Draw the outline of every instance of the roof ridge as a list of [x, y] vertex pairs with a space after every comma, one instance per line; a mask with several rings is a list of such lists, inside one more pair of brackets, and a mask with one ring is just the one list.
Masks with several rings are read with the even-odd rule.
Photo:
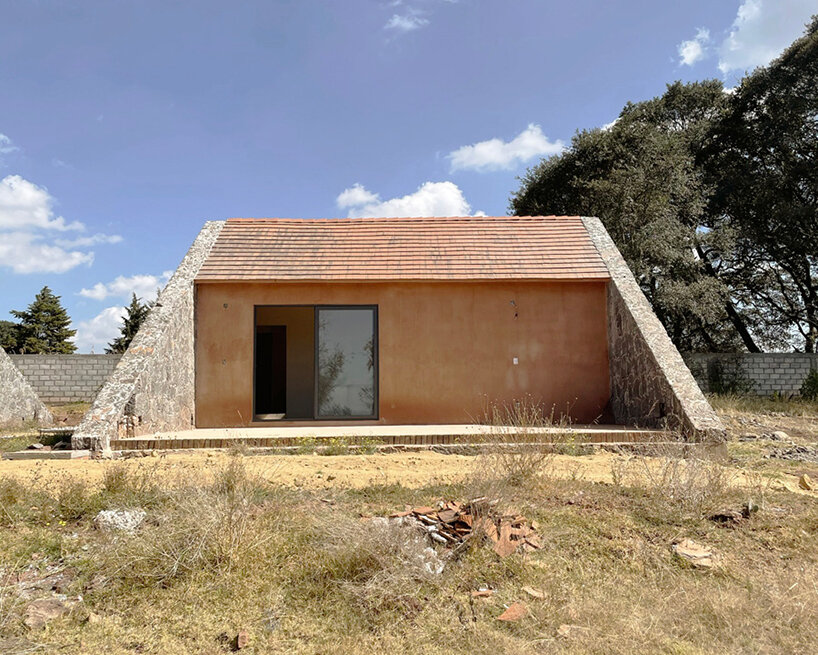
[[452, 221], [477, 221], [481, 222], [505, 220], [517, 222], [534, 220], [543, 221], [570, 220], [580, 222], [580, 217], [573, 215], [515, 216], [446, 216], [426, 217], [422, 216], [404, 217], [315, 217], [311, 218], [299, 217], [231, 217], [225, 221], [235, 223], [254, 222], [290, 222], [321, 223], [328, 222], [339, 223], [362, 222], [429, 222]]

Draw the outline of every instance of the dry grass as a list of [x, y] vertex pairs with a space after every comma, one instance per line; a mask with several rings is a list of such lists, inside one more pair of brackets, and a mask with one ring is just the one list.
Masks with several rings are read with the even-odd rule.
[[652, 457], [624, 455], [613, 460], [611, 469], [613, 484], [620, 488], [638, 489], [650, 495], [654, 502], [664, 507], [665, 511], [704, 515], [717, 509], [724, 501], [732, 482], [738, 471], [725, 468], [721, 463], [694, 453], [684, 458], [664, 447], [658, 445]]
[[729, 394], [710, 394], [708, 399], [715, 410], [726, 413], [751, 414], [796, 417], [818, 417], [818, 400], [810, 400], [797, 397], [772, 396], [766, 397], [751, 395]]
[[[242, 628], [251, 635], [247, 653], [538, 653], [686, 653], [812, 652], [818, 611], [818, 505], [813, 497], [772, 489], [760, 473], [747, 491], [728, 483], [737, 472], [705, 460], [660, 457], [623, 459], [613, 467], [616, 484], [602, 484], [577, 476], [556, 475], [550, 454], [512, 452], [480, 454], [481, 465], [464, 481], [410, 488], [397, 484], [372, 484], [360, 488], [310, 489], [281, 487], [253, 472], [260, 459], [237, 454], [219, 461], [211, 476], [181, 468], [177, 477], [158, 474], [162, 461], [136, 467], [127, 462], [106, 465], [100, 484], [73, 486], [70, 473], [23, 482], [0, 477], [0, 652], [105, 653], [216, 654], [230, 652], [229, 640]], [[475, 547], [447, 561], [442, 573], [432, 573], [426, 539], [406, 528], [372, 519], [408, 505], [430, 504], [442, 498], [463, 500], [479, 489], [492, 491], [537, 524], [545, 546], [538, 552], [499, 559], [488, 547]], [[73, 573], [64, 594], [83, 597], [80, 608], [35, 634], [23, 628], [16, 574], [54, 568]], [[97, 509], [143, 507], [149, 519], [134, 535], [103, 533], [91, 527]], [[696, 570], [673, 556], [670, 546], [686, 536], [711, 547], [720, 559], [715, 571]], [[749, 493], [766, 497], [761, 509], [750, 518], [732, 525], [719, 525], [706, 518], [712, 508], [742, 506]], [[526, 603], [528, 615], [509, 625], [495, 619], [514, 601]], [[491, 599], [473, 599], [469, 591], [483, 587], [495, 590]]]

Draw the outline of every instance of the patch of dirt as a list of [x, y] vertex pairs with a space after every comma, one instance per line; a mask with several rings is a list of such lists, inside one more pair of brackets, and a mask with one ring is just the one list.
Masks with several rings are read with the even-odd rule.
[[54, 426], [59, 427], [74, 426], [78, 425], [84, 415], [90, 407], [90, 403], [78, 402], [59, 405], [49, 405], [48, 407], [54, 419]]
[[[409, 488], [418, 488], [433, 483], [448, 483], [462, 481], [473, 469], [476, 457], [463, 455], [452, 455], [423, 451], [414, 453], [389, 453], [366, 455], [321, 456], [317, 455], [273, 455], [245, 456], [245, 462], [249, 470], [279, 484], [307, 489], [362, 488], [374, 485], [400, 484]], [[104, 460], [1, 460], [0, 475], [12, 475], [31, 480], [58, 475], [69, 475], [91, 485], [100, 484], [104, 469], [112, 463]], [[156, 468], [157, 474], [172, 477], [183, 477], [198, 471], [205, 474], [224, 465], [232, 455], [218, 451], [176, 452], [164, 454], [158, 456], [123, 460], [117, 464], [137, 468]], [[612, 453], [600, 453], [595, 455], [576, 457], [560, 455], [555, 457], [548, 473], [564, 477], [580, 477], [587, 481], [610, 482]]]
[[[399, 484], [408, 488], [418, 488], [432, 484], [460, 483], [472, 473], [477, 462], [474, 456], [441, 454], [429, 451], [412, 453], [381, 453], [370, 455], [259, 455], [243, 456], [248, 470], [276, 484], [305, 489], [358, 489], [378, 485]], [[188, 480], [191, 475], [210, 476], [214, 470], [221, 469], [234, 456], [222, 451], [202, 450], [194, 452], [172, 452], [156, 456], [119, 460], [116, 464], [137, 469], [155, 469], [156, 475], [167, 478], [169, 482]], [[104, 470], [113, 463], [107, 460], [0, 460], [0, 476], [13, 475], [24, 481], [45, 480], [68, 476], [93, 486], [101, 483]], [[614, 483], [612, 470], [615, 461], [625, 456], [602, 451], [595, 454], [578, 456], [555, 455], [548, 468], [548, 475], [559, 478], [610, 484]], [[812, 495], [817, 493], [799, 488], [799, 472], [778, 472], [776, 479], [770, 480], [770, 488]], [[753, 487], [758, 481], [743, 471], [729, 466], [729, 483], [737, 487]]]

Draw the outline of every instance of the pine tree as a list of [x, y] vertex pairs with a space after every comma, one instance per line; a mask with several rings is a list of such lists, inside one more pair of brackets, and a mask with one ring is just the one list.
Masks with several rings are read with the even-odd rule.
[[76, 347], [69, 339], [76, 334], [76, 330], [70, 329], [71, 320], [66, 311], [61, 305], [60, 297], [53, 294], [49, 287], [45, 286], [35, 297], [34, 301], [24, 311], [12, 310], [11, 314], [20, 320], [16, 351], [21, 353], [42, 354], [49, 353], [70, 354], [76, 351]]
[[121, 335], [108, 344], [105, 352], [109, 354], [116, 353], [124, 353], [137, 333], [140, 327], [148, 315], [154, 303], [153, 302], [143, 303], [133, 292], [131, 302], [129, 306], [125, 308], [127, 313], [123, 318], [124, 322], [121, 328]]
[[0, 320], [0, 347], [8, 353], [12, 353], [17, 352], [17, 344], [19, 332], [19, 325], [10, 321], [4, 320]]

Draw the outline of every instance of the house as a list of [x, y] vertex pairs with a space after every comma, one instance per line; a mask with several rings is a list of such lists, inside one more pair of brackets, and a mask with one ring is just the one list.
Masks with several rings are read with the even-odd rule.
[[466, 217], [405, 219], [228, 219], [195, 279], [196, 427], [239, 427], [274, 421], [370, 421], [388, 424], [462, 424], [480, 419], [487, 403], [507, 403], [527, 395], [570, 414], [572, 420], [587, 424], [604, 417], [609, 398], [606, 296], [609, 273], [579, 218]]
[[370, 218], [356, 219], [235, 219], [207, 223], [160, 297], [159, 302], [75, 433], [75, 443], [103, 449], [125, 429], [134, 434], [180, 429], [265, 426], [459, 424], [478, 421], [489, 403], [507, 403], [527, 397], [577, 423], [603, 422], [673, 428], [691, 439], [718, 438], [724, 431], [601, 223], [591, 217], [528, 217]]

